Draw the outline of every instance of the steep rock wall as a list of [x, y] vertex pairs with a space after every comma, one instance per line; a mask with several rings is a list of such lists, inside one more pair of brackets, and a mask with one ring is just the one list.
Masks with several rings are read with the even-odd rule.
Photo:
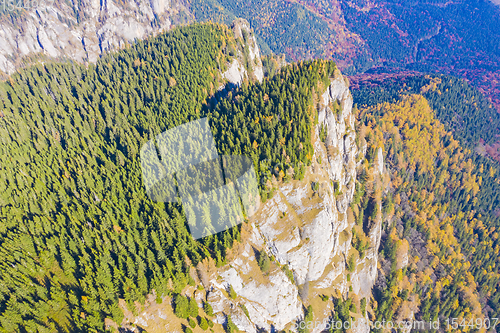
[[[239, 329], [248, 332], [291, 329], [296, 321], [303, 318], [302, 305], [322, 294], [337, 290], [346, 297], [349, 293], [349, 285], [355, 294], [369, 299], [377, 270], [377, 254], [380, 243], [381, 221], [376, 221], [369, 231], [370, 245], [364, 258], [356, 261], [354, 272], [347, 272], [346, 265], [348, 256], [351, 251], [351, 230], [354, 224], [348, 221], [346, 211], [351, 203], [355, 189], [356, 171], [356, 159], [360, 153], [355, 143], [354, 118], [352, 111], [352, 98], [346, 81], [338, 71], [321, 98], [318, 113], [318, 123], [314, 130], [313, 140], [315, 151], [312, 165], [308, 168], [304, 180], [281, 183], [275, 195], [265, 203], [247, 227], [248, 236], [229, 265], [213, 276], [207, 298], [218, 314], [218, 323], [224, 323], [228, 314]], [[269, 273], [262, 274], [256, 262], [256, 249], [263, 249], [277, 261]], [[327, 319], [332, 309], [329, 301], [321, 313], [315, 314], [315, 320]], [[231, 285], [238, 295], [236, 299], [229, 298], [225, 292]], [[284, 265], [293, 272], [293, 281], [286, 276], [283, 270]], [[321, 128], [327, 127], [326, 139], [322, 142], [319, 138]], [[366, 325], [358, 328], [357, 332], [368, 332], [370, 328]], [[248, 317], [242, 313], [240, 303], [248, 310]], [[339, 184], [339, 190], [335, 191], [334, 182]], [[313, 183], [318, 183], [317, 190], [313, 190]], [[321, 332], [319, 327], [312, 332]], [[384, 161], [376, 161], [382, 165]], [[350, 283], [347, 277], [350, 273]]]
[[165, 30], [169, 30], [173, 22], [183, 17], [189, 20], [194, 20], [189, 12], [179, 1], [163, 0], [135, 0], [117, 3], [111, 0], [85, 0], [69, 2], [60, 0], [32, 2], [37, 6], [29, 8], [21, 18], [16, 19], [12, 22], [4, 17], [0, 22], [0, 71], [8, 74], [12, 73], [25, 56], [35, 56], [41, 53], [53, 58], [66, 57], [81, 62], [95, 62], [101, 53], [109, 50]]
[[[242, 50], [238, 49], [236, 54], [230, 64], [228, 64], [228, 69], [223, 74], [223, 78], [233, 85], [240, 86], [245, 79], [252, 81], [262, 81], [264, 77], [263, 66], [260, 56], [260, 51], [254, 34], [247, 20], [241, 19], [237, 19], [232, 23], [232, 28], [235, 38], [241, 42]], [[219, 90], [225, 88], [223, 85]]]

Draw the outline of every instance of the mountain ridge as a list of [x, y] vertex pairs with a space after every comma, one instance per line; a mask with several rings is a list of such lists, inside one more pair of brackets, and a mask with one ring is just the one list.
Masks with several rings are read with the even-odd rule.
[[[24, 10], [3, 11], [0, 27], [4, 32], [0, 37], [0, 70], [8, 75], [26, 64], [55, 57], [84, 62], [93, 62], [106, 51], [124, 47], [139, 39], [156, 34], [171, 27], [197, 21], [211, 21], [229, 24], [237, 17], [247, 18], [254, 31], [263, 54], [285, 54], [292, 61], [321, 57], [334, 60], [345, 73], [350, 75], [376, 71], [383, 72], [415, 70], [421, 72], [445, 73], [466, 79], [487, 94], [500, 112], [498, 65], [499, 50], [495, 40], [499, 38], [500, 22], [496, 14], [500, 9], [489, 0], [459, 1], [391, 1], [381, 4], [363, 0], [353, 1], [341, 0], [326, 4], [318, 0], [299, 1], [261, 0], [229, 2], [225, 0], [152, 1], [138, 0], [127, 3], [105, 1], [102, 5], [94, 0], [85, 0], [77, 4], [56, 0], [52, 5]], [[264, 8], [268, 15], [262, 15], [259, 11]], [[385, 39], [391, 43], [381, 43]]]
[[[190, 274], [197, 285], [186, 287], [180, 294], [196, 301], [201, 309], [205, 302], [210, 304], [215, 316], [214, 323], [226, 326], [229, 318], [240, 331], [254, 333], [259, 331], [290, 330], [304, 319], [303, 307], [312, 303], [316, 321], [324, 323], [330, 321], [331, 296], [327, 296], [328, 302], [315, 302], [322, 295], [334, 294], [345, 299], [357, 295], [357, 303], [364, 297], [366, 306], [370, 308], [371, 290], [376, 281], [378, 252], [382, 230], [382, 219], [379, 215], [368, 228], [363, 258], [359, 257], [353, 244], [355, 221], [347, 215], [353, 215], [350, 207], [354, 197], [357, 177], [356, 170], [362, 163], [366, 147], [358, 151], [354, 132], [355, 120], [352, 110], [352, 98], [345, 79], [337, 70], [324, 93], [319, 96], [317, 125], [313, 129], [314, 154], [302, 180], [280, 180], [275, 177], [270, 181], [274, 193], [243, 226], [241, 241], [232, 248], [226, 264], [218, 268], [210, 258]], [[151, 303], [135, 316], [130, 313], [120, 325], [132, 329], [132, 323], [152, 332], [180, 330], [179, 324], [168, 319], [174, 297], [163, 297], [160, 305]], [[373, 167], [376, 181], [380, 182], [386, 175], [382, 154], [380, 149]], [[271, 268], [267, 271], [261, 271], [256, 260], [263, 255], [271, 257]], [[355, 331], [361, 333], [370, 331], [366, 314], [360, 316], [366, 320]], [[311, 333], [323, 332], [321, 325], [310, 329]], [[326, 136], [320, 140], [320, 134], [326, 128]], [[351, 257], [355, 258], [352, 264], [347, 263]], [[235, 297], [231, 296], [228, 290], [233, 290]], [[338, 109], [332, 108], [335, 103], [339, 104]], [[275, 169], [271, 163], [269, 170]]]
[[[108, 54], [85, 67], [76, 63], [43, 62], [20, 70], [0, 85], [0, 151], [2, 155], [0, 179], [0, 248], [2, 273], [0, 287], [0, 321], [5, 331], [44, 330], [81, 332], [125, 329], [134, 330], [160, 320], [172, 321], [171, 330], [200, 331], [211, 326], [218, 331], [287, 329], [301, 331], [295, 325], [315, 319], [347, 322], [354, 318], [367, 320], [356, 332], [370, 332], [368, 320], [433, 320], [456, 317], [497, 315], [500, 295], [496, 292], [500, 278], [495, 269], [500, 263], [498, 257], [498, 187], [500, 177], [496, 165], [475, 154], [462, 140], [482, 135], [467, 111], [487, 102], [457, 79], [443, 76], [415, 78], [422, 80], [402, 91], [396, 86], [371, 95], [374, 85], [352, 96], [348, 81], [332, 61], [317, 60], [286, 64], [272, 56], [262, 61], [256, 37], [244, 20], [238, 20], [231, 29], [223, 24], [209, 23], [178, 27]], [[243, 224], [195, 242], [189, 234], [182, 206], [149, 201], [142, 183], [138, 153], [141, 146], [165, 130], [207, 116], [219, 154], [247, 155], [254, 162], [262, 205], [260, 214]], [[465, 105], [446, 103], [457, 96], [465, 99]], [[481, 124], [495, 133], [487, 119]]]

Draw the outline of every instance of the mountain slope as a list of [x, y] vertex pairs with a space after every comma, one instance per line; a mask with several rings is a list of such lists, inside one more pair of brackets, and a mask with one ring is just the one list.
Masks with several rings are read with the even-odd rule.
[[284, 53], [293, 60], [315, 57], [333, 59], [343, 71], [351, 75], [366, 72], [399, 72], [409, 70], [449, 74], [467, 79], [491, 98], [500, 111], [500, 79], [499, 75], [500, 49], [498, 44], [500, 27], [499, 8], [487, 0], [461, 1], [409, 1], [403, 0], [383, 2], [365, 1], [318, 1], [314, 0], [292, 1], [269, 0], [265, 1], [236, 1], [214, 0], [209, 2], [192, 0], [191, 7], [198, 21], [210, 19], [226, 22], [236, 16], [248, 19], [257, 35], [261, 37], [261, 43], [276, 53]]
[[[493, 141], [497, 124], [479, 111], [490, 104], [460, 82], [446, 77], [419, 77], [400, 82], [404, 86], [369, 87], [353, 96], [360, 109], [354, 108], [347, 81], [331, 61], [317, 60], [286, 65], [270, 58], [276, 68], [263, 70], [256, 38], [241, 19], [231, 29], [221, 24], [198, 24], [174, 29], [105, 56], [87, 68], [78, 64], [49, 62], [24, 69], [0, 83], [0, 252], [1, 258], [0, 313], [1, 331], [61, 331], [80, 332], [143, 328], [150, 330], [185, 330], [213, 325], [214, 331], [293, 329], [314, 319], [349, 321], [352, 317], [363, 323], [358, 332], [371, 330], [365, 319], [445, 319], [449, 317], [479, 318], [498, 316], [498, 215], [499, 165], [472, 152], [471, 147], [485, 131]], [[197, 241], [191, 237], [181, 205], [150, 202], [142, 184], [139, 154], [141, 146], [167, 129], [207, 116], [219, 154], [246, 155], [252, 159], [260, 184], [261, 210], [249, 222]], [[474, 118], [462, 119], [474, 110]]]
[[[184, 27], [138, 43], [131, 47], [109, 55], [87, 69], [80, 65], [51, 63], [25, 69], [0, 85], [2, 100], [0, 121], [1, 151], [0, 243], [2, 274], [0, 302], [2, 330], [7, 331], [46, 329], [54, 331], [103, 331], [106, 317], [121, 323], [123, 314], [118, 301], [123, 298], [133, 310], [134, 301], [143, 302], [153, 288], [158, 296], [180, 292], [190, 280], [190, 264], [211, 256], [219, 265], [224, 262], [227, 250], [240, 236], [240, 229], [236, 227], [197, 242], [189, 234], [180, 205], [157, 203], [148, 200], [142, 183], [138, 153], [142, 145], [166, 129], [205, 116], [209, 118], [220, 154], [244, 153], [254, 159], [261, 184], [261, 195], [264, 199], [272, 189], [265, 186], [267, 175], [262, 173], [258, 161], [265, 158], [282, 165], [282, 172], [292, 177], [288, 165], [294, 164], [293, 172], [298, 176], [312, 159], [311, 128], [313, 122], [312, 91], [325, 89], [336, 67], [332, 62], [316, 61], [285, 67], [272, 80], [267, 80], [249, 90], [249, 79], [261, 77], [260, 59], [255, 58], [255, 45], [244, 44], [255, 41], [249, 31], [236, 35], [225, 26], [208, 24]], [[241, 105], [235, 104], [223, 112], [231, 112], [234, 116], [222, 118], [212, 108], [224, 90], [215, 95], [217, 88], [227, 84], [227, 71], [235, 59], [239, 68]], [[265, 94], [270, 102], [266, 108], [255, 108]], [[265, 117], [270, 120], [254, 122]]]
[[[207, 258], [191, 269], [192, 284], [176, 294], [162, 297], [160, 302], [149, 301], [137, 314], [128, 313], [121, 326], [131, 328], [135, 326], [150, 332], [177, 331], [189, 326], [188, 317], [172, 318], [181, 300], [187, 298], [196, 302], [204, 310], [200, 315], [214, 321], [214, 331], [230, 330], [231, 325], [244, 332], [283, 330], [310, 323], [302, 321], [314, 316], [314, 320], [323, 323], [330, 321], [332, 309], [339, 313], [341, 305], [334, 305], [332, 301], [346, 300], [340, 304], [352, 304], [353, 317], [359, 319], [366, 318], [366, 308], [370, 308], [371, 288], [375, 282], [381, 230], [381, 193], [374, 193], [367, 187], [367, 196], [373, 197], [371, 206], [362, 208], [371, 218], [356, 220], [352, 208], [358, 212], [357, 204], [365, 198], [357, 189], [357, 172], [364, 158], [363, 152], [358, 150], [356, 143], [355, 120], [352, 110], [352, 99], [345, 80], [338, 71], [332, 77], [330, 85], [314, 104], [318, 109], [312, 111], [317, 117], [317, 124], [312, 128], [311, 139], [314, 149], [310, 166], [296, 166], [291, 155], [283, 149], [284, 162], [267, 159], [259, 161], [260, 173], [267, 179], [266, 186], [270, 191], [263, 196], [268, 198], [250, 220], [241, 227], [241, 239], [227, 253], [227, 262], [219, 266], [212, 258]], [[213, 123], [230, 121], [231, 109], [229, 105], [245, 105], [245, 94], [236, 93], [231, 102], [222, 99], [214, 110]], [[372, 180], [381, 184], [386, 176], [382, 160], [378, 159], [371, 166], [361, 168], [372, 175]], [[249, 86], [248, 97], [259, 95], [260, 86]], [[368, 332], [367, 321], [359, 327], [359, 332]], [[342, 318], [349, 320], [352, 315], [342, 312]], [[319, 324], [311, 332], [323, 330]], [[271, 115], [262, 118], [266, 123]], [[256, 139], [258, 146], [265, 143]], [[205, 304], [210, 304], [209, 312]]]
[[[164, 129], [199, 116], [210, 90], [225, 82], [218, 68], [230, 61], [221, 44], [232, 45], [236, 51], [240, 44], [228, 28], [209, 25], [193, 26], [138, 43], [134, 47], [109, 56], [88, 69], [79, 65], [49, 64], [30, 68], [1, 84], [2, 103], [1, 128], [2, 179], [1, 216], [2, 288], [1, 294], [2, 326], [6, 331], [44, 327], [59, 331], [75, 331], [102, 330], [105, 316], [122, 317], [117, 303], [119, 294], [130, 302], [140, 299], [153, 288], [162, 291], [171, 276], [175, 285], [183, 285], [186, 281], [182, 266], [186, 253], [198, 258], [205, 253], [188, 235], [179, 207], [169, 207], [146, 200], [137, 156], [141, 145]], [[218, 252], [236, 236], [228, 233], [222, 246], [215, 245]], [[144, 244], [155, 244], [146, 249]]]
[[383, 75], [364, 76], [351, 78], [354, 88], [353, 93], [359, 106], [373, 105], [385, 102], [395, 102], [404, 95], [415, 94], [421, 94], [428, 100], [436, 113], [436, 117], [460, 140], [462, 145], [474, 148], [482, 141], [491, 144], [497, 142], [500, 129], [500, 120], [492, 104], [482, 93], [466, 82], [455, 77], [443, 75], [406, 74], [387, 78]]
[[[377, 301], [376, 318], [381, 319], [399, 318], [410, 313], [418, 320], [440, 320], [445, 323], [448, 318], [465, 318], [467, 323], [472, 319], [496, 318], [499, 310], [497, 291], [500, 276], [495, 268], [498, 264], [498, 234], [499, 220], [496, 208], [499, 199], [498, 164], [482, 157], [461, 145], [447, 129], [436, 117], [439, 113], [434, 111], [423, 95], [403, 94], [395, 101], [376, 103], [360, 108], [360, 117], [365, 131], [374, 144], [383, 146], [385, 159], [390, 170], [392, 187], [385, 206], [395, 214], [389, 220], [382, 242], [381, 268], [374, 294]], [[401, 257], [406, 251], [408, 255], [403, 265]], [[459, 326], [459, 330], [465, 330], [466, 326]]]

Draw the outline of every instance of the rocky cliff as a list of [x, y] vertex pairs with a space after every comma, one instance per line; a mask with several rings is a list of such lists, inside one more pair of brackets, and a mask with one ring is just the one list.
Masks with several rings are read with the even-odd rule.
[[[235, 39], [240, 40], [239, 48], [237, 49], [232, 62], [228, 65], [228, 69], [223, 74], [223, 78], [233, 85], [240, 86], [245, 79], [252, 81], [257, 81], [261, 82], [264, 77], [263, 67], [260, 55], [260, 51], [256, 39], [247, 20], [241, 19], [237, 19], [231, 24]], [[223, 87], [218, 88], [222, 89]]]
[[[304, 308], [310, 304], [314, 307], [314, 321], [330, 320], [333, 304], [330, 300], [320, 301], [322, 295], [336, 295], [344, 299], [351, 297], [371, 299], [371, 287], [375, 284], [381, 232], [381, 218], [377, 217], [366, 230], [369, 243], [363, 256], [357, 256], [352, 241], [355, 219], [348, 217], [353, 214], [350, 207], [355, 191], [357, 169], [361, 167], [366, 147], [358, 148], [356, 144], [355, 119], [352, 110], [353, 101], [345, 78], [338, 71], [318, 101], [318, 121], [314, 129], [313, 142], [315, 150], [312, 165], [307, 169], [304, 179], [285, 182], [275, 182], [276, 192], [242, 228], [242, 242], [237, 244], [228, 255], [228, 264], [217, 269], [209, 260], [198, 266], [198, 272], [192, 274], [197, 283], [204, 286], [204, 291], [191, 287], [185, 290], [185, 295], [196, 298], [200, 306], [206, 301], [212, 305], [217, 323], [224, 326], [229, 315], [233, 323], [243, 332], [272, 332], [285, 329], [295, 331], [294, 326], [304, 318]], [[150, 328], [155, 325], [149, 310], [129, 320]], [[373, 162], [374, 178], [380, 177], [384, 172], [381, 150]], [[263, 272], [257, 263], [262, 250], [272, 258], [269, 270]], [[356, 332], [369, 332], [368, 325], [359, 325]], [[348, 268], [348, 260], [352, 255], [355, 259], [352, 267]], [[323, 329], [319, 325], [310, 332], [319, 332]]]
[[0, 19], [0, 71], [10, 74], [27, 59], [32, 60], [36, 58], [67, 58], [81, 62], [93, 62], [104, 52], [113, 48], [122, 47], [126, 44], [159, 32], [170, 29], [173, 23], [181, 23], [193, 20], [189, 10], [176, 0], [134, 0], [130, 1], [90, 0], [73, 1], [51, 0], [20, 2], [30, 4], [28, 8], [18, 8], [20, 1], [14, 1], [12, 6], [7, 7]]
[[[375, 223], [369, 231], [370, 245], [363, 259], [356, 261], [353, 272], [347, 272], [347, 259], [353, 252], [351, 244], [353, 221], [348, 221], [347, 211], [353, 198], [356, 179], [356, 160], [360, 153], [355, 143], [354, 118], [352, 111], [352, 98], [344, 77], [338, 72], [321, 98], [314, 138], [315, 153], [312, 164], [303, 180], [279, 184], [277, 193], [265, 203], [249, 226], [247, 240], [236, 250], [230, 265], [213, 275], [207, 298], [218, 314], [219, 323], [223, 323], [229, 313], [233, 321], [243, 332], [257, 332], [258, 328], [267, 331], [288, 329], [303, 316], [303, 304], [310, 304], [321, 295], [331, 294], [335, 290], [347, 298], [349, 290], [360, 297], [370, 297], [372, 287], [376, 279], [378, 247], [380, 243], [381, 223]], [[276, 262], [268, 274], [262, 274], [256, 263], [256, 249], [264, 249]], [[329, 303], [319, 313], [315, 312], [315, 320], [325, 320], [330, 314]], [[234, 288], [238, 296], [235, 300], [228, 298], [224, 293], [230, 286]], [[324, 143], [319, 138], [322, 125], [327, 128]], [[289, 279], [283, 270], [286, 265], [293, 273], [293, 279]], [[240, 303], [248, 310], [248, 317], [242, 312]], [[379, 170], [383, 172], [383, 161], [378, 160]]]
[[[124, 2], [116, 1], [83, 0], [70, 2], [58, 0], [41, 0], [27, 10], [13, 7], [11, 13], [8, 9], [0, 18], [0, 73], [10, 74], [25, 63], [29, 64], [37, 59], [43, 61], [47, 59], [68, 59], [84, 63], [95, 62], [104, 52], [122, 47], [133, 42], [170, 29], [175, 25], [195, 21], [187, 6], [176, 0], [136, 0]], [[234, 21], [232, 27], [236, 38], [241, 39], [243, 47], [237, 50], [223, 77], [230, 83], [240, 85], [244, 79], [262, 81], [264, 74], [256, 38], [251, 30], [248, 22], [242, 18]], [[11, 15], [20, 11], [22, 16]]]

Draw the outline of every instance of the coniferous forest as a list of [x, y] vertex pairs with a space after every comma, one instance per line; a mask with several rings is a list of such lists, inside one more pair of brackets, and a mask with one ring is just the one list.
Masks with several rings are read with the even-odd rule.
[[282, 167], [275, 170], [286, 175], [291, 165], [296, 166], [295, 177], [299, 177], [312, 158], [312, 147], [310, 141], [311, 125], [314, 121], [312, 94], [325, 88], [336, 67], [332, 62], [317, 60], [284, 67], [277, 75], [255, 84], [247, 82], [217, 103], [212, 97], [222, 82], [221, 76], [235, 49], [243, 47], [244, 40], [234, 38], [232, 31], [222, 24], [196, 24], [175, 29], [108, 55], [87, 67], [73, 63], [47, 63], [22, 70], [0, 84], [0, 212], [0, 325], [2, 331], [77, 332], [104, 331], [104, 318], [120, 322], [123, 315], [117, 300], [122, 297], [130, 306], [135, 301], [143, 302], [146, 295], [155, 290], [157, 297], [177, 293], [190, 282], [189, 268], [205, 257], [212, 257], [219, 265], [225, 261], [225, 250], [240, 238], [238, 226], [195, 242], [188, 231], [184, 214], [180, 205], [159, 203], [148, 200], [141, 178], [139, 151], [144, 144], [163, 131], [186, 122], [204, 117], [209, 118], [219, 154], [243, 154], [253, 159], [259, 179], [262, 201], [273, 192], [264, 185], [271, 175], [259, 161], [267, 159]]

